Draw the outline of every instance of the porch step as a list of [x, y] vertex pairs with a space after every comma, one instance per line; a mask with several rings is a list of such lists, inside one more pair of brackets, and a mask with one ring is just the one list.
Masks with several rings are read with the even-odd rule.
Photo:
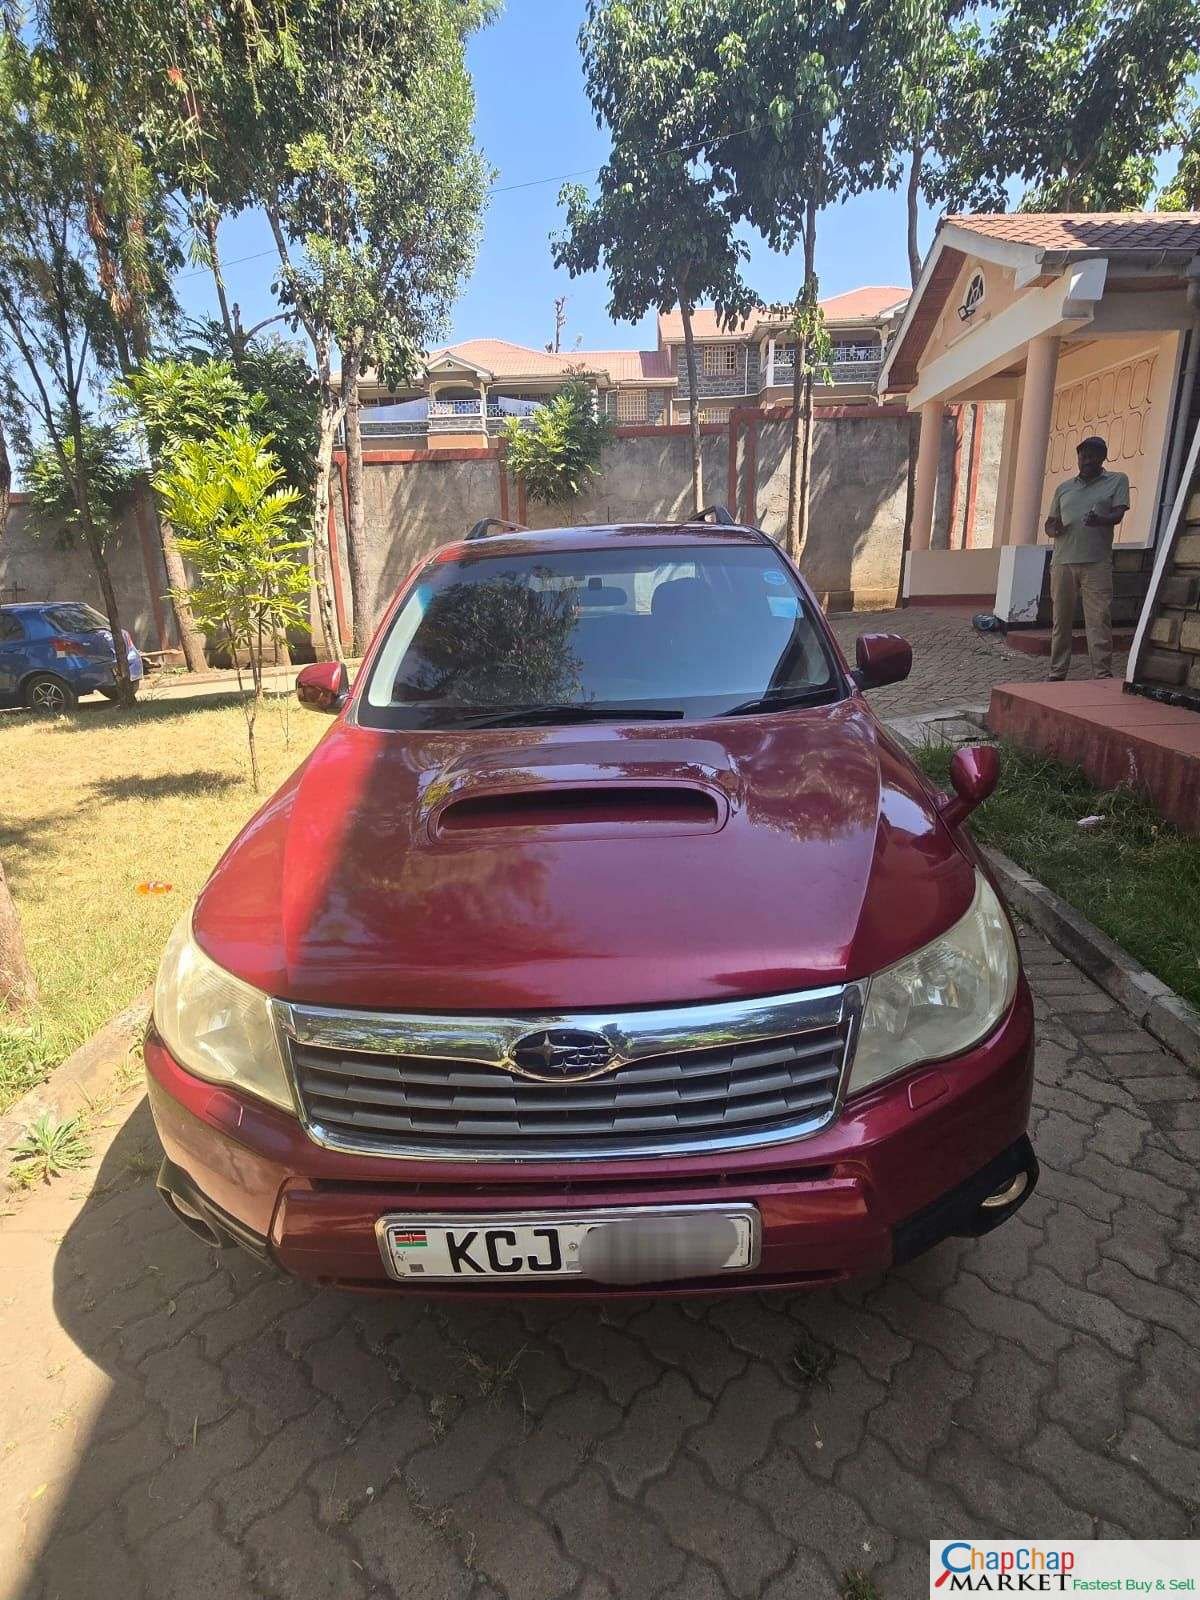
[[1023, 747], [1083, 768], [1092, 781], [1106, 790], [1127, 783], [1148, 792], [1160, 814], [1186, 832], [1200, 834], [1200, 713], [1125, 693], [1120, 679], [996, 685], [991, 694], [987, 723], [989, 730]]
[[[1006, 636], [1006, 643], [1011, 648], [1027, 655], [1048, 657], [1051, 652], [1051, 629], [1010, 629]], [[1135, 629], [1115, 629], [1113, 633], [1113, 646], [1115, 651], [1126, 651], [1132, 646]], [[1078, 630], [1072, 634], [1072, 654], [1087, 654], [1086, 631]]]

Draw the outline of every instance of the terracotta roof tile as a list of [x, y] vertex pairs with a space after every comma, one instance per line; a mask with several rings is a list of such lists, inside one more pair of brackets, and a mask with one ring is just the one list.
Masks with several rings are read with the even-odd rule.
[[607, 351], [581, 350], [572, 353], [572, 359], [576, 362], [607, 371], [614, 380], [655, 379], [673, 380], [676, 376], [673, 364], [665, 351], [653, 350], [611, 350]]
[[611, 379], [672, 378], [674, 373], [670, 363], [660, 351], [617, 350], [613, 351], [577, 350], [553, 353], [494, 338], [483, 338], [458, 342], [432, 352], [428, 359], [430, 363], [447, 353], [502, 378], [526, 378], [564, 376], [580, 368], [607, 373]]
[[[907, 300], [910, 291], [906, 286], [865, 286], [823, 299], [820, 303], [829, 321], [872, 319]], [[693, 335], [702, 340], [744, 338], [756, 323], [772, 320], [764, 307], [747, 318], [731, 325], [721, 325], [711, 308], [699, 307], [692, 313]], [[677, 309], [658, 315], [659, 343], [680, 343], [683, 338], [682, 317]]]
[[1046, 213], [1017, 213], [1007, 214], [975, 214], [947, 216], [944, 223], [994, 238], [1054, 251], [1119, 249], [1174, 250], [1200, 250], [1200, 212]]
[[[715, 310], [698, 306], [692, 313], [693, 336], [698, 339], [737, 338], [742, 337], [755, 318], [746, 319], [730, 325], [719, 324]], [[679, 343], [684, 339], [681, 313], [677, 310], [658, 314], [658, 330], [660, 343]]]
[[828, 321], [835, 321], [841, 318], [875, 318], [907, 301], [911, 292], [909, 288], [892, 285], [878, 286], [865, 286], [831, 297], [822, 299], [820, 304]]

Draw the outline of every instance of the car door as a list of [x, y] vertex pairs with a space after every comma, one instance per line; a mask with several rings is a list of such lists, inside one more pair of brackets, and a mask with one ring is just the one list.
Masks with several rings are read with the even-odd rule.
[[16, 698], [19, 692], [20, 678], [25, 668], [27, 645], [24, 625], [16, 613], [0, 610], [0, 698], [9, 699]]

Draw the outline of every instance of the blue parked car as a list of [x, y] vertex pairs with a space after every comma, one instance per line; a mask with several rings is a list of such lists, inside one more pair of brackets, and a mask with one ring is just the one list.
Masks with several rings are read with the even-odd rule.
[[[29, 602], [0, 606], [0, 703], [23, 703], [36, 710], [55, 714], [71, 709], [81, 695], [95, 691], [115, 699], [115, 652], [106, 617], [85, 602]], [[143, 674], [143, 661], [127, 631], [123, 637], [131, 679], [136, 687]]]

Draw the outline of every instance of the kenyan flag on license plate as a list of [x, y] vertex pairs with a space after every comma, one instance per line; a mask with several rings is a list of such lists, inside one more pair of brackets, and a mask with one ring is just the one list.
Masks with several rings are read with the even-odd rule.
[[394, 1236], [394, 1242], [397, 1247], [404, 1248], [427, 1247], [427, 1231], [418, 1229], [410, 1229], [397, 1232]]

